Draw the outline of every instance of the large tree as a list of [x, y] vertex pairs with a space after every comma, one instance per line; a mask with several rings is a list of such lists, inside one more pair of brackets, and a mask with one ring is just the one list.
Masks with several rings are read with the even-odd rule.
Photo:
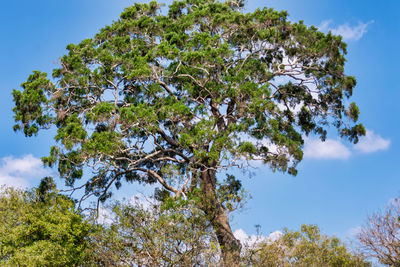
[[[196, 195], [202, 198], [200, 206], [213, 226], [219, 242], [225, 262], [231, 266], [238, 262], [240, 243], [233, 236], [227, 215], [228, 207], [218, 192], [219, 184], [216, 174], [233, 166], [242, 167], [245, 160], [260, 160], [275, 170], [296, 174], [296, 166], [303, 156], [304, 136], [311, 133], [325, 139], [330, 125], [338, 129], [340, 135], [356, 142], [365, 131], [361, 124], [355, 124], [359, 113], [356, 105], [345, 100], [352, 95], [356, 80], [344, 73], [346, 45], [339, 36], [321, 33], [315, 27], [287, 21], [287, 13], [267, 8], [258, 9], [250, 13], [243, 13], [243, 0], [221, 2], [214, 0], [184, 0], [172, 2], [168, 11], [162, 11], [159, 3], [136, 4], [125, 9], [118, 20], [100, 30], [95, 36], [76, 45], [67, 45], [68, 53], [60, 58], [60, 67], [54, 70], [50, 80], [44, 72], [34, 71], [22, 85], [22, 91], [14, 90], [15, 130], [22, 130], [28, 137], [37, 134], [40, 129], [57, 128], [56, 145], [52, 147], [49, 157], [42, 159], [50, 166], [56, 166], [68, 185], [74, 186], [75, 181], [84, 177], [85, 196], [95, 195], [102, 201], [111, 195], [111, 186], [121, 187], [122, 181], [152, 183], [157, 182], [167, 191], [178, 197]], [[231, 191], [227, 196], [235, 196], [240, 183], [232, 178], [224, 188]]]

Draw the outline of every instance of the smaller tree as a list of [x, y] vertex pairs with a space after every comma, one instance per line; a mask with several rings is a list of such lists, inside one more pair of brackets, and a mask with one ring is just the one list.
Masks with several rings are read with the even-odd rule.
[[176, 200], [167, 197], [163, 202], [154, 201], [149, 199], [143, 200], [136, 199], [129, 203], [115, 203], [112, 207], [109, 218], [112, 222], [108, 225], [103, 225], [102, 230], [97, 232], [92, 238], [93, 249], [91, 262], [97, 266], [221, 266], [221, 257], [218, 242], [211, 226], [202, 211], [196, 207], [193, 200]]
[[262, 240], [246, 248], [244, 252], [244, 261], [247, 266], [278, 266], [282, 267], [297, 266], [314, 266], [318, 267], [347, 266], [371, 266], [370, 263], [366, 262], [363, 256], [352, 252], [336, 237], [330, 237], [321, 234], [319, 228], [314, 225], [302, 225], [300, 231], [291, 231], [285, 230], [282, 236], [274, 240]]
[[379, 211], [368, 217], [366, 225], [361, 231], [358, 236], [358, 238], [368, 255], [377, 258], [380, 263], [392, 266], [400, 266], [400, 199], [396, 199], [388, 205], [384, 211]]
[[86, 251], [90, 245], [88, 237], [91, 231], [91, 225], [83, 220], [82, 214], [75, 210], [75, 203], [67, 197], [56, 193], [55, 188], [55, 184], [51, 178], [44, 178], [37, 189], [28, 191], [10, 188], [1, 188], [0, 197], [0, 266], [76, 266], [80, 264], [84, 264], [86, 260]]

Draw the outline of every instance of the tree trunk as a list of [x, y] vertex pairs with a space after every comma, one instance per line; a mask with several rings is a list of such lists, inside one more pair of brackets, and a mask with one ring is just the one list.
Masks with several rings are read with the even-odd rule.
[[201, 190], [203, 194], [202, 197], [202, 209], [205, 213], [210, 221], [215, 231], [220, 247], [225, 267], [234, 267], [239, 266], [241, 246], [240, 242], [234, 236], [232, 232], [227, 214], [217, 197], [215, 192], [216, 188], [215, 184], [216, 180], [215, 174], [215, 170], [210, 168], [201, 170]]

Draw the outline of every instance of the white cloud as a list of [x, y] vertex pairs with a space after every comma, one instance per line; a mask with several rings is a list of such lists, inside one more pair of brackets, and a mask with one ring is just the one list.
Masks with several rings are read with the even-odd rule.
[[277, 230], [278, 231], [275, 231], [269, 234], [267, 238], [269, 241], [273, 241], [272, 242], [277, 240], [283, 236], [283, 233], [282, 232]]
[[329, 27], [333, 21], [331, 20], [324, 20], [326, 21], [322, 21], [320, 25], [318, 27], [319, 30], [323, 32], [325, 32], [331, 30]]
[[360, 22], [356, 25], [352, 26], [351, 27], [349, 23], [346, 23], [335, 28], [331, 28], [330, 25], [332, 24], [332, 20], [326, 20], [321, 23], [319, 27], [318, 27], [320, 31], [330, 31], [334, 34], [337, 35], [341, 35], [345, 41], [357, 41], [362, 38], [362, 37], [367, 31], [368, 24], [369, 25], [373, 23], [373, 21], [370, 21], [366, 23]]
[[239, 229], [235, 230], [233, 234], [234, 234], [235, 238], [239, 240], [242, 244], [246, 242], [248, 238], [248, 236], [244, 230], [242, 229]]
[[271, 242], [275, 241], [281, 237], [282, 237], [283, 233], [280, 231], [275, 231], [271, 233], [267, 236], [259, 235], [250, 235], [250, 236], [242, 229], [238, 229], [233, 232], [236, 239], [237, 239], [244, 245], [249, 247], [253, 246], [259, 242], [269, 241]]
[[0, 159], [0, 185], [4, 185], [24, 188], [29, 186], [31, 181], [35, 179], [40, 179], [47, 175], [49, 175], [50, 171], [45, 169], [44, 168], [40, 159], [37, 158], [30, 154], [24, 156], [21, 158], [15, 158], [12, 156], [4, 157]]
[[314, 139], [306, 138], [305, 143], [304, 155], [306, 158], [323, 159], [347, 159], [351, 156], [351, 151], [344, 145], [338, 140], [328, 139], [324, 142], [318, 139]]
[[357, 144], [353, 145], [351, 149], [343, 144], [340, 140], [328, 139], [324, 142], [318, 139], [309, 138], [305, 138], [305, 142], [304, 155], [306, 158], [321, 159], [348, 159], [351, 155], [354, 150], [358, 151], [362, 153], [371, 153], [382, 150], [385, 150], [389, 148], [391, 141], [383, 138], [379, 135], [370, 130], [366, 130], [366, 136], [361, 137]]
[[381, 150], [385, 150], [389, 148], [391, 142], [389, 139], [385, 139], [383, 138], [379, 135], [370, 130], [366, 130], [366, 136], [361, 137], [359, 141], [354, 147], [357, 150], [364, 153], [370, 153], [375, 152]]
[[110, 225], [113, 223], [114, 217], [112, 213], [111, 213], [109, 209], [103, 206], [100, 206], [98, 212], [97, 223], [105, 225]]

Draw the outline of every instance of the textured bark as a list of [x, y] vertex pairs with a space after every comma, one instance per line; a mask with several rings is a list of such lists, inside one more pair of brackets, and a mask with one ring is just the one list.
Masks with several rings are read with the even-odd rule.
[[232, 231], [227, 214], [217, 197], [215, 192], [215, 170], [211, 169], [202, 169], [200, 177], [201, 177], [202, 203], [202, 207], [201, 207], [206, 214], [214, 229], [219, 243], [225, 267], [234, 267], [239, 266], [241, 246], [240, 241], [235, 238]]

